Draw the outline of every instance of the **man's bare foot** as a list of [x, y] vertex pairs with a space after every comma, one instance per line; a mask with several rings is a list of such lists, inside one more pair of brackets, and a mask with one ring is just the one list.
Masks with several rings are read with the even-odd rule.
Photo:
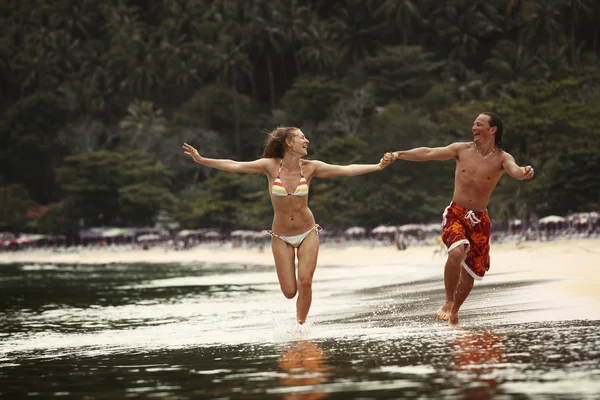
[[448, 320], [449, 327], [456, 329], [460, 328], [459, 318], [458, 317], [458, 313], [450, 313]]
[[445, 301], [445, 302], [440, 308], [437, 312], [437, 318], [444, 321], [449, 319], [451, 307], [452, 309], [452, 302]]

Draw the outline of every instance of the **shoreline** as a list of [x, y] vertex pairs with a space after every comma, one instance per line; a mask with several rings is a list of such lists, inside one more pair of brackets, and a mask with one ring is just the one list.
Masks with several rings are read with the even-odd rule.
[[[175, 250], [158, 247], [147, 250], [126, 248], [103, 248], [81, 249], [75, 252], [59, 252], [49, 249], [39, 249], [0, 253], [0, 264], [23, 263], [31, 263], [66, 264], [70, 263], [89, 264], [133, 263], [182, 263], [199, 262], [222, 263], [239, 263], [261, 265], [273, 265], [273, 257], [269, 246], [265, 246], [263, 250], [256, 248], [232, 248], [230, 244], [218, 246], [208, 246], [198, 247], [187, 250]], [[512, 242], [491, 244], [491, 267], [489, 273], [507, 267], [512, 270], [526, 268], [540, 262], [550, 263], [552, 268], [563, 261], [572, 266], [574, 256], [586, 266], [590, 263], [598, 264], [600, 269], [600, 262], [594, 263], [596, 257], [600, 259], [600, 239], [567, 239], [547, 242]], [[370, 245], [366, 243], [341, 246], [320, 245], [318, 265], [352, 265], [393, 264], [436, 259], [443, 266], [446, 253], [433, 255], [438, 245], [428, 245], [410, 246], [405, 250], [397, 250], [394, 245]]]
[[[547, 242], [529, 242], [491, 243], [491, 267], [483, 279], [474, 284], [494, 285], [509, 281], [552, 281], [547, 288], [550, 295], [559, 293], [566, 299], [581, 298], [591, 300], [595, 309], [600, 310], [600, 239], [567, 239]], [[77, 253], [60, 253], [49, 250], [20, 251], [0, 254], [0, 266], [11, 264], [92, 264], [96, 265], [122, 263], [171, 264], [205, 263], [274, 266], [274, 262], [270, 247], [266, 245], [262, 251], [257, 248], [233, 248], [226, 245], [218, 247], [199, 247], [188, 250], [179, 251], [156, 248], [148, 250], [134, 249], [105, 249], [81, 250]], [[444, 266], [446, 258], [445, 254], [434, 254], [437, 245], [409, 246], [406, 250], [398, 251], [394, 245], [374, 246], [365, 243], [364, 245], [355, 244], [344, 247], [331, 247], [324, 245], [320, 248], [317, 268], [331, 266], [370, 266], [374, 267], [407, 263], [435, 263], [439, 265], [439, 278], [443, 281]]]

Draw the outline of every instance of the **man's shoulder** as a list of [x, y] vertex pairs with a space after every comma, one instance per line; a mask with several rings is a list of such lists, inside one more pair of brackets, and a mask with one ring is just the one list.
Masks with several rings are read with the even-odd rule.
[[473, 143], [474, 142], [455, 142], [449, 145], [449, 146], [454, 148], [457, 151], [461, 151], [466, 150], [472, 147]]
[[499, 148], [501, 158], [504, 159], [514, 159], [514, 157], [508, 152], [501, 148]]

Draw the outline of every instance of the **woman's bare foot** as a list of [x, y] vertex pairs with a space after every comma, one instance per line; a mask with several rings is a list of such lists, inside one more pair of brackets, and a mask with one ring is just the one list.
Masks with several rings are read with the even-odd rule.
[[450, 313], [453, 303], [451, 302], [445, 301], [445, 302], [440, 308], [437, 312], [437, 318], [444, 321], [449, 319]]
[[457, 312], [455, 313], [450, 313], [448, 319], [449, 327], [457, 329], [460, 328], [459, 317], [458, 319], [458, 314]]

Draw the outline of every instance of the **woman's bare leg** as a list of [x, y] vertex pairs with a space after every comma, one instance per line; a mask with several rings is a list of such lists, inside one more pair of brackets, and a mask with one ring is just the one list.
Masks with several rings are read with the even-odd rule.
[[282, 292], [286, 298], [291, 299], [296, 295], [297, 287], [295, 269], [295, 252], [294, 247], [277, 237], [272, 237], [272, 250], [273, 254], [278, 278]]
[[313, 277], [316, 267], [319, 248], [319, 238], [317, 233], [314, 229], [305, 239], [299, 247], [297, 252], [298, 258], [298, 286], [297, 313], [297, 319], [298, 323], [303, 324], [306, 320], [312, 301], [312, 285]]

